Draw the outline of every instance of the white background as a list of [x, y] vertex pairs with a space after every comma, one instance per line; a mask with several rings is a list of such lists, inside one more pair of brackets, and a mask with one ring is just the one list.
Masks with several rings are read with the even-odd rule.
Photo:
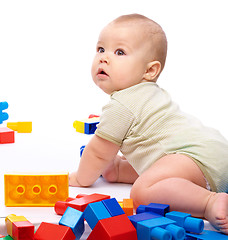
[[202, 122], [219, 130], [228, 138], [228, 125], [227, 104], [228, 100], [227, 87], [228, 74], [227, 69], [228, 43], [228, 32], [227, 28], [228, 18], [226, 0], [213, 1], [207, 0], [171, 0], [109, 1], [105, 0], [77, 1], [41, 0], [37, 1], [29, 0], [11, 1], [0, 1], [0, 101], [7, 101], [9, 105], [8, 113], [10, 117], [8, 121], [33, 121], [33, 135], [16, 135], [16, 143], [12, 146], [0, 146], [0, 157], [5, 163], [9, 162], [5, 170], [22, 170], [26, 165], [30, 169], [43, 165], [36, 162], [44, 160], [45, 164], [50, 163], [50, 169], [62, 169], [71, 171], [78, 159], [79, 147], [87, 141], [86, 137], [75, 132], [72, 126], [74, 120], [86, 118], [91, 113], [100, 114], [102, 106], [108, 102], [109, 97], [94, 85], [91, 78], [90, 70], [98, 35], [101, 29], [109, 22], [120, 15], [132, 13], [140, 13], [158, 22], [166, 32], [168, 40], [168, 54], [166, 66], [158, 82], [160, 86], [166, 89], [185, 112], [197, 116]]

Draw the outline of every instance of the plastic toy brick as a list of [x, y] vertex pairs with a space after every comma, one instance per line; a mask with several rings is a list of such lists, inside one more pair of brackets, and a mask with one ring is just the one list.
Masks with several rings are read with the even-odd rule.
[[186, 239], [193, 240], [193, 239], [200, 240], [227, 240], [228, 238], [228, 236], [218, 232], [206, 230], [205, 230], [200, 234], [198, 234], [186, 233], [186, 236], [190, 238], [186, 238]]
[[9, 115], [5, 112], [2, 111], [8, 108], [8, 103], [6, 102], [0, 102], [0, 124], [4, 123], [2, 122], [6, 120], [7, 120], [9, 116], [7, 116]]
[[200, 233], [203, 231], [204, 227], [204, 222], [202, 219], [196, 218], [191, 217], [191, 214], [184, 213], [182, 212], [181, 212], [174, 211], [170, 212], [165, 215], [166, 217], [175, 221], [176, 221], [178, 226], [183, 227], [186, 231], [196, 233]]
[[0, 239], [5, 237], [5, 236], [0, 234]]
[[137, 235], [136, 230], [128, 218], [125, 214], [124, 214], [113, 217], [104, 219], [103, 219], [99, 221], [98, 222], [93, 230], [88, 237], [87, 240], [96, 240], [100, 239], [105, 240], [137, 240]]
[[75, 235], [76, 239], [80, 239], [80, 238], [84, 232], [84, 214], [81, 212], [77, 210], [70, 207], [69, 206], [63, 215], [59, 222], [60, 225], [64, 225], [65, 226], [70, 227], [74, 234]]
[[11, 237], [13, 233], [12, 234], [13, 230], [12, 232], [13, 227], [13, 223], [16, 222], [29, 221], [23, 216], [16, 216], [15, 214], [12, 214], [8, 215], [5, 219], [5, 223], [7, 230], [7, 232]]
[[156, 203], [151, 203], [149, 204], [145, 207], [146, 212], [147, 211], [151, 211], [155, 213], [159, 214], [163, 216], [165, 216], [165, 214], [169, 212], [169, 205]]
[[9, 207], [10, 206], [54, 206], [57, 201], [64, 201], [68, 196], [68, 173], [64, 173], [60, 174], [4, 174], [5, 196], [5, 205]]
[[110, 218], [111, 216], [109, 212], [106, 208], [102, 202], [94, 202], [96, 203], [92, 203], [87, 206], [84, 212], [84, 217], [91, 229], [94, 229], [95, 226], [99, 220], [107, 218]]
[[0, 144], [14, 143], [15, 142], [14, 131], [6, 127], [2, 127], [4, 128], [0, 128]]
[[31, 133], [32, 131], [32, 122], [8, 122], [7, 125], [7, 127], [13, 130], [18, 132], [19, 133]]
[[94, 134], [94, 131], [95, 133], [97, 127], [96, 127], [99, 122], [99, 117], [92, 117], [94, 118], [89, 118], [81, 121], [77, 121], [79, 120], [74, 121], [73, 126], [76, 130], [77, 132], [87, 134]]
[[160, 217], [162, 218], [155, 218], [142, 221], [137, 223], [137, 232], [138, 240], [149, 240], [154, 239], [167, 240], [171, 240], [172, 238], [176, 240], [184, 240], [185, 236], [185, 230], [179, 226], [175, 225], [175, 221], [172, 220], [165, 217]]
[[70, 227], [65, 226], [61, 225], [58, 225], [50, 223], [42, 222], [39, 227], [35, 233], [34, 238], [34, 240], [71, 240], [75, 240], [76, 237]]
[[95, 118], [93, 117], [97, 118], [101, 116], [98, 115], [92, 114], [90, 114], [88, 118]]
[[123, 199], [123, 208], [122, 206], [123, 210], [127, 216], [129, 216], [133, 215], [133, 199]]
[[107, 199], [111, 198], [109, 197], [111, 196], [100, 194], [98, 194], [94, 193], [96, 194], [87, 195], [83, 197], [79, 198], [76, 198], [76, 199], [66, 203], [67, 205], [68, 206], [76, 209], [83, 212], [86, 208], [88, 204], [95, 202], [101, 201]]
[[19, 222], [13, 222], [12, 229], [12, 238], [15, 240], [29, 240], [34, 239], [34, 231], [35, 229], [33, 224], [32, 224], [28, 221], [23, 221]]
[[8, 235], [9, 236], [7, 236], [0, 238], [2, 240], [13, 240], [13, 238], [12, 237]]
[[85, 148], [85, 145], [84, 145], [80, 147], [80, 157], [81, 157], [83, 152]]
[[149, 212], [142, 212], [144, 213], [135, 214], [137, 215], [128, 216], [129, 219], [136, 229], [137, 229], [137, 223], [142, 221], [154, 218], [159, 218], [163, 216], [160, 215], [155, 213]]
[[110, 198], [112, 199], [103, 200], [102, 202], [112, 217], [115, 216], [123, 214], [125, 214], [125, 213], [115, 198]]

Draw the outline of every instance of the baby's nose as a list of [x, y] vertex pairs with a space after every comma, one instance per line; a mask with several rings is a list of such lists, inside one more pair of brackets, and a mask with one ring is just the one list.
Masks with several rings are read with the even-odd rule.
[[102, 56], [100, 59], [100, 63], [104, 63], [109, 64], [109, 60], [107, 56]]

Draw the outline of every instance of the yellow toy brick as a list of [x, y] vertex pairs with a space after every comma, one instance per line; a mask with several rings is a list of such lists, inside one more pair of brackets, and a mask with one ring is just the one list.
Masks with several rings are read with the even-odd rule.
[[32, 122], [8, 122], [7, 125], [7, 127], [13, 130], [18, 132], [19, 133], [31, 133], [32, 131]]
[[57, 201], [64, 201], [69, 197], [68, 173], [52, 174], [43, 174], [4, 174], [5, 196], [5, 204], [8, 208], [13, 206], [17, 207], [21, 206], [25, 207], [32, 206], [54, 206]]

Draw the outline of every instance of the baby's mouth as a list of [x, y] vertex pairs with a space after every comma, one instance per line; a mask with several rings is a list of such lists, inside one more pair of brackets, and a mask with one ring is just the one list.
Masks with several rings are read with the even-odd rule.
[[102, 69], [98, 69], [98, 73], [96, 74], [100, 75], [107, 76], [109, 75]]

